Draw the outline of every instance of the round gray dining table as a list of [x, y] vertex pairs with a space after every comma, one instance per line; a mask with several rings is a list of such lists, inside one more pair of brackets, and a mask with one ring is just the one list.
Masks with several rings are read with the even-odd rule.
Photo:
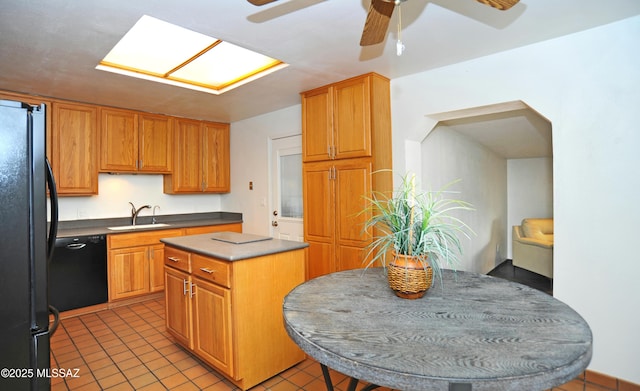
[[592, 333], [584, 319], [569, 306], [547, 294], [517, 283], [476, 273], [443, 270], [442, 284], [437, 279], [423, 298], [415, 300], [400, 299], [389, 289], [383, 268], [351, 270], [324, 275], [297, 286], [284, 298], [283, 311], [285, 327], [290, 337], [310, 356], [321, 364], [328, 390], [333, 390], [327, 367], [351, 377], [350, 389], [356, 389], [359, 380], [368, 383], [362, 390], [370, 390], [381, 386], [404, 391], [447, 390], [451, 391], [546, 390], [572, 380], [585, 370], [592, 357]]

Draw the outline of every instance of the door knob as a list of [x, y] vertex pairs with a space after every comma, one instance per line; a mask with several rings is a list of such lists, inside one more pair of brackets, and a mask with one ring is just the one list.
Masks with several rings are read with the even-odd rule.
[[278, 211], [276, 210], [273, 211], [273, 216], [277, 216], [278, 215]]
[[278, 222], [276, 221], [272, 221], [272, 223], [271, 223], [273, 227], [277, 227], [278, 226]]

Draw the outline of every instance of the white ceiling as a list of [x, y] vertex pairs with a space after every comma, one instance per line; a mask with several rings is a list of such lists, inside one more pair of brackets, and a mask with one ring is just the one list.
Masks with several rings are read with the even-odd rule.
[[[398, 11], [394, 13], [386, 41], [378, 45], [362, 48], [359, 41], [370, 0], [282, 0], [263, 7], [256, 7], [243, 0], [32, 0], [26, 1], [0, 0], [0, 89], [86, 102], [217, 121], [232, 122], [298, 104], [301, 91], [372, 71], [392, 79], [561, 36], [640, 14], [640, 0], [522, 0], [509, 11], [499, 11], [472, 0], [410, 0], [402, 5], [402, 39], [407, 49], [399, 58], [395, 53]], [[145, 14], [252, 49], [291, 64], [287, 68], [218, 96], [95, 70], [95, 66], [140, 17]]]
[[435, 128], [444, 129], [457, 132], [474, 140], [497, 155], [507, 159], [552, 157], [552, 125], [549, 120], [521, 101], [513, 101], [479, 107], [468, 108], [450, 112], [430, 114], [427, 116], [437, 121]]

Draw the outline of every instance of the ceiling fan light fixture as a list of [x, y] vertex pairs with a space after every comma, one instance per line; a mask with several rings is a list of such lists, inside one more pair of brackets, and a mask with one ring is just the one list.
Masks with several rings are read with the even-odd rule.
[[519, 2], [519, 0], [476, 0], [479, 2], [483, 4], [488, 5], [494, 8], [504, 11], [509, 9], [513, 6]]

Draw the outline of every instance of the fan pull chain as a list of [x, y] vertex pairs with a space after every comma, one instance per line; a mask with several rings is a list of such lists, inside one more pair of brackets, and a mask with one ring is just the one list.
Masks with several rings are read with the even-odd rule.
[[401, 1], [397, 0], [396, 3], [398, 10], [398, 32], [397, 34], [398, 38], [397, 42], [396, 47], [397, 56], [401, 56], [405, 48], [405, 46], [402, 42], [401, 38], [402, 22], [401, 15], [402, 17], [402, 12]]

